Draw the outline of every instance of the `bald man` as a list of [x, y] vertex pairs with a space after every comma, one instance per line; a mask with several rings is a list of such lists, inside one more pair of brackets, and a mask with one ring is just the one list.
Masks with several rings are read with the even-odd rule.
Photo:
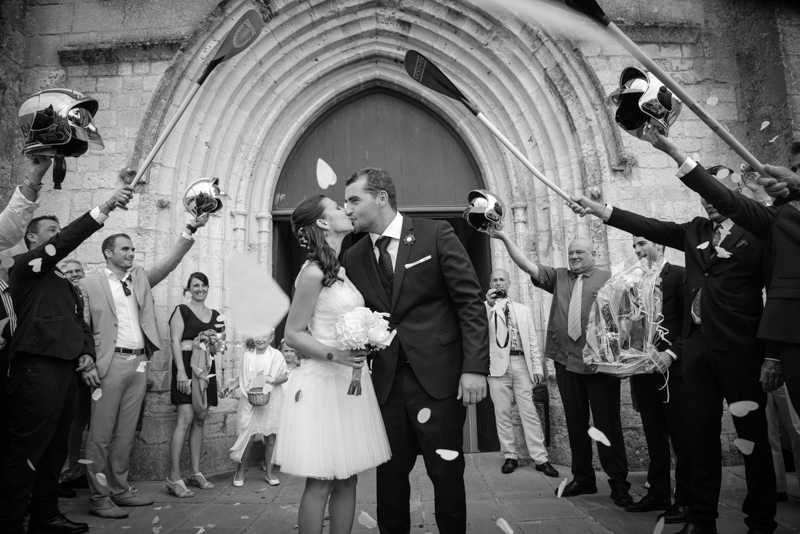
[[545, 356], [555, 361], [556, 378], [564, 409], [572, 456], [572, 469], [573, 479], [565, 488], [561, 496], [567, 497], [597, 493], [595, 472], [592, 463], [592, 441], [588, 434], [590, 412], [594, 426], [607, 436], [612, 446], [597, 445], [601, 464], [609, 479], [611, 498], [616, 505], [624, 507], [634, 503], [629, 491], [631, 484], [627, 481], [628, 467], [620, 413], [620, 380], [612, 376], [596, 373], [583, 363], [582, 355], [589, 312], [599, 290], [610, 277], [610, 272], [597, 269], [595, 263], [596, 254], [591, 240], [579, 237], [570, 243], [568, 249], [569, 268], [554, 268], [530, 261], [505, 233], [498, 231], [491, 236], [503, 242], [513, 261], [530, 276], [534, 286], [553, 294], [552, 302], [546, 335], [547, 339]]
[[543, 380], [543, 370], [531, 310], [527, 306], [512, 301], [508, 296], [510, 281], [509, 273], [503, 269], [497, 269], [490, 274], [490, 290], [485, 294], [489, 324], [490, 356], [490, 370], [488, 385], [494, 408], [498, 437], [505, 460], [501, 468], [502, 473], [511, 474], [518, 466], [518, 454], [515, 444], [514, 428], [511, 415], [512, 399], [516, 402], [528, 451], [535, 464], [535, 469], [551, 477], [558, 477], [559, 473], [549, 462], [541, 424], [533, 397], [534, 386]]

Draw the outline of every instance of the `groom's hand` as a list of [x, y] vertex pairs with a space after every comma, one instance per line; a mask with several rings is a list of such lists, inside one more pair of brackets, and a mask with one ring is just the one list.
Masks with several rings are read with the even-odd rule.
[[485, 398], [487, 386], [486, 379], [484, 375], [476, 373], [463, 373], [460, 379], [457, 400], [462, 400], [464, 406], [477, 403]]

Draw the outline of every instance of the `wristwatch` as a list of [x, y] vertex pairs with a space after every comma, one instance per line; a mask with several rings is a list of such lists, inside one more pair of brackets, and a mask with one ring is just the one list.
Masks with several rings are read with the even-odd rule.
[[187, 224], [186, 227], [188, 231], [192, 234], [196, 233], [197, 229], [189, 224]]

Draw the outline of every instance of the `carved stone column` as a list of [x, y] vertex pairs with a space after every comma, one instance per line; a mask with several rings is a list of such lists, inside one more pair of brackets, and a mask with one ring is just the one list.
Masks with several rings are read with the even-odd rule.
[[272, 256], [271, 252], [272, 244], [271, 240], [272, 216], [270, 212], [258, 212], [256, 216], [258, 227], [258, 236], [257, 240], [258, 254], [258, 263], [271, 272], [272, 270]]
[[247, 217], [248, 213], [246, 210], [234, 209], [230, 213], [233, 223], [233, 233], [235, 246], [235, 250], [239, 252], [245, 252], [247, 229]]

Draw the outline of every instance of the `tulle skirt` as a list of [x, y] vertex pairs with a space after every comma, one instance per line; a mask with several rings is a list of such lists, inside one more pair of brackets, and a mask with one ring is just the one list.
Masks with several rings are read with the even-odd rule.
[[335, 363], [316, 360], [303, 360], [300, 366], [292, 372], [284, 390], [284, 400], [275, 453], [275, 463], [281, 466], [281, 472], [297, 476], [321, 479], [345, 479], [386, 462], [392, 455], [371, 379], [366, 367], [362, 368], [362, 394], [358, 396], [347, 395], [353, 369]]

